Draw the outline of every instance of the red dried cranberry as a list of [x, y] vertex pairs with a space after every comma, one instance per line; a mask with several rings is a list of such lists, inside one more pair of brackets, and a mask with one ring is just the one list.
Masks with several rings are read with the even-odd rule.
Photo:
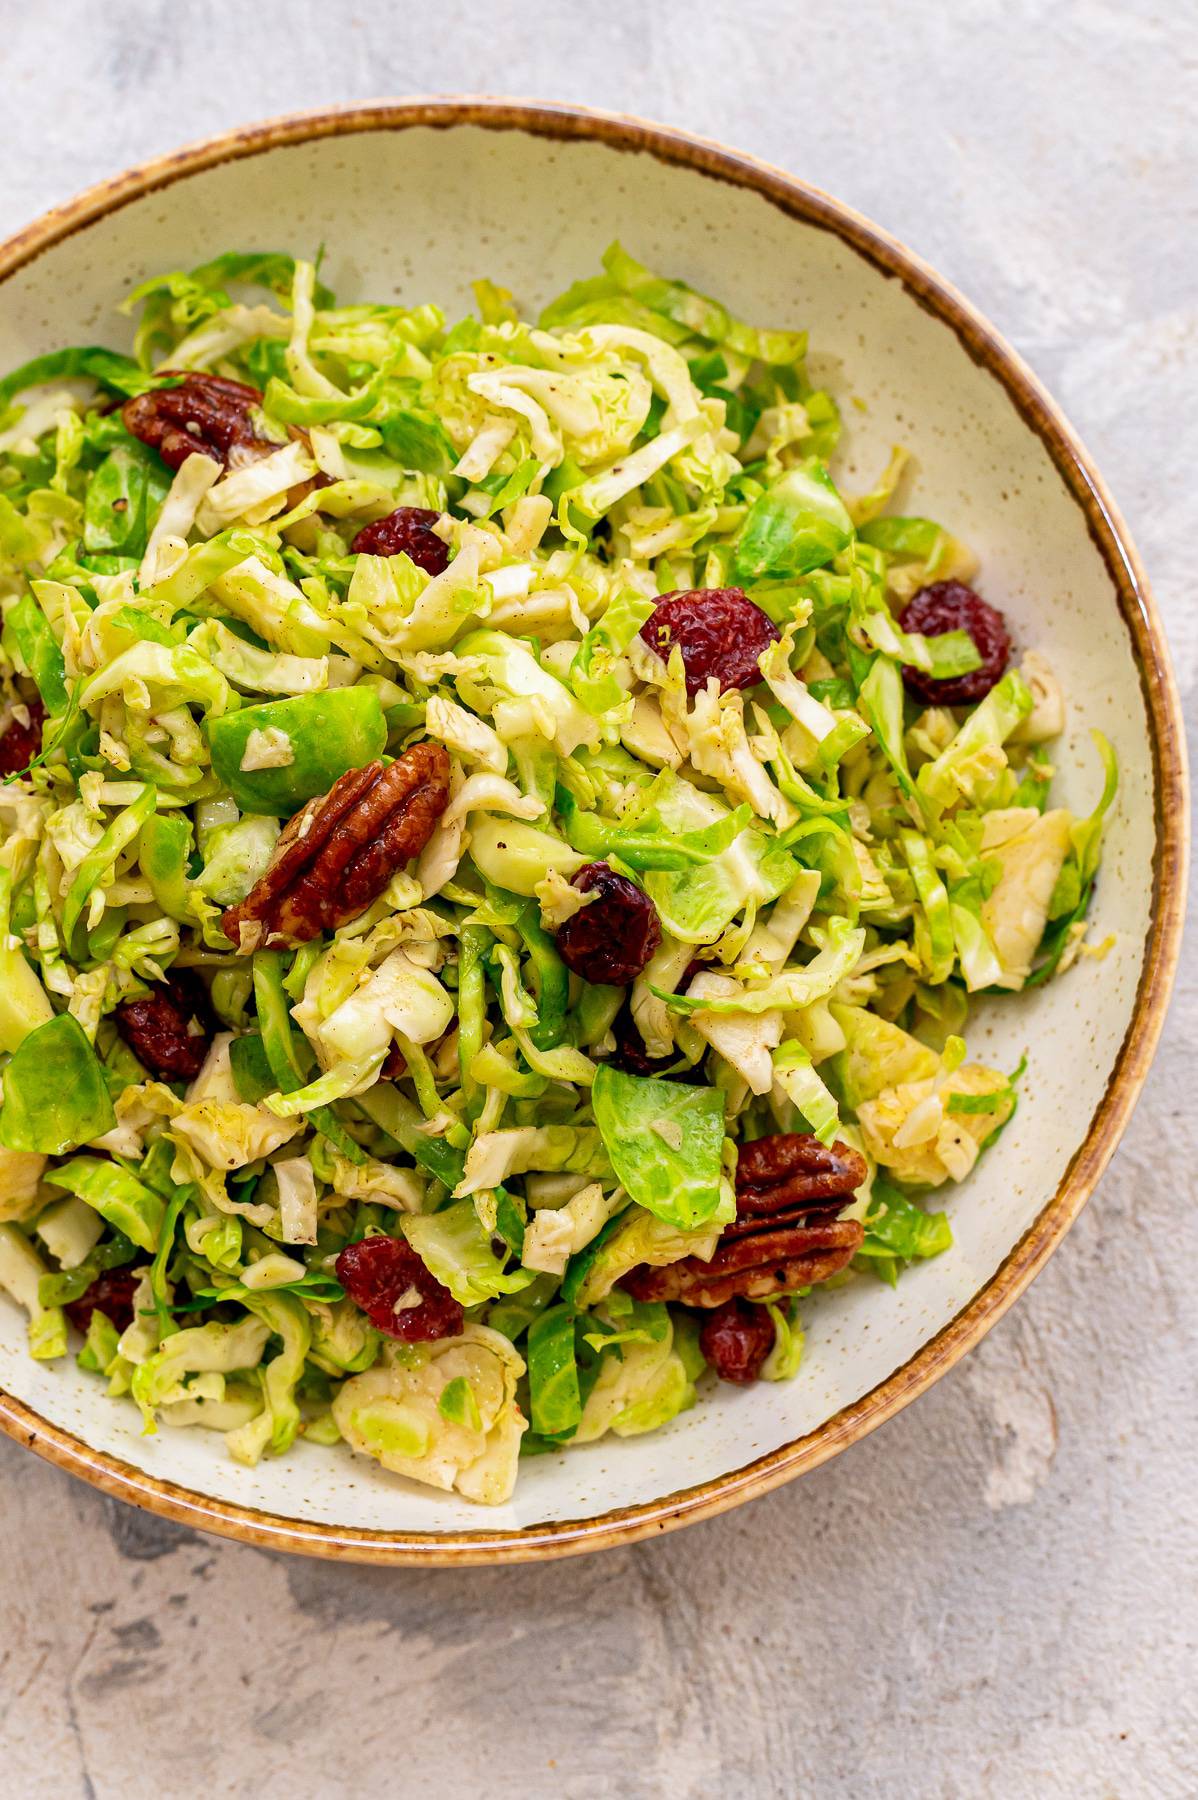
[[979, 668], [957, 677], [937, 679], [911, 666], [903, 666], [903, 679], [908, 692], [926, 705], [956, 706], [976, 703], [987, 695], [1004, 673], [1012, 645], [1003, 615], [969, 587], [957, 581], [941, 581], [921, 589], [906, 606], [898, 621], [903, 632], [934, 636], [961, 629], [970, 636], [982, 660]]
[[701, 1351], [720, 1379], [745, 1386], [756, 1380], [762, 1366], [774, 1344], [775, 1328], [767, 1308], [736, 1297], [713, 1309], [704, 1316], [699, 1339]]
[[404, 552], [412, 562], [434, 577], [444, 571], [449, 561], [449, 547], [432, 529], [442, 515], [433, 510], [402, 505], [389, 515], [362, 528], [352, 541], [351, 552], [379, 556], [393, 556]]
[[143, 1065], [155, 1076], [168, 1080], [192, 1080], [199, 1072], [206, 1057], [214, 1023], [208, 996], [199, 978], [190, 969], [173, 970], [165, 984], [155, 984], [151, 995], [118, 1004], [113, 1016], [117, 1031]]
[[281, 446], [259, 437], [251, 420], [251, 409], [261, 405], [262, 393], [253, 386], [203, 372], [163, 371], [164, 375], [184, 375], [177, 387], [150, 390], [125, 402], [120, 411], [127, 431], [157, 451], [169, 468], [177, 470], [191, 453], [201, 453], [226, 466], [273, 452]]
[[[381, 1333], [408, 1343], [458, 1335], [463, 1328], [463, 1308], [427, 1268], [419, 1256], [404, 1239], [373, 1235], [346, 1246], [336, 1258], [335, 1273], [348, 1295]], [[397, 1308], [397, 1303], [414, 1290], [416, 1302]]]
[[41, 750], [45, 709], [39, 698], [25, 702], [29, 716], [29, 724], [23, 724], [14, 718], [0, 736], [0, 777], [7, 777], [22, 772]]
[[624, 1005], [611, 1026], [617, 1046], [610, 1059], [612, 1066], [627, 1073], [642, 1077], [659, 1075], [678, 1059], [674, 1056], [650, 1057], [642, 1037], [635, 1023], [629, 1007]]
[[605, 861], [587, 864], [573, 875], [570, 884], [582, 893], [598, 895], [560, 926], [555, 936], [559, 953], [569, 969], [592, 983], [619, 986], [627, 985], [641, 973], [661, 941], [660, 921], [652, 901], [634, 882], [613, 870]]
[[133, 1301], [139, 1277], [126, 1268], [101, 1272], [79, 1298], [65, 1304], [63, 1309], [70, 1323], [83, 1333], [87, 1334], [93, 1314], [98, 1311], [105, 1315], [119, 1332], [123, 1332], [133, 1321], [134, 1313]]
[[718, 679], [721, 692], [734, 688], [749, 688], [762, 680], [757, 660], [780, 635], [768, 616], [738, 588], [682, 591], [664, 597], [639, 632], [644, 642], [667, 662], [675, 645], [681, 650], [688, 696], [694, 696], [713, 674]]
[[[634, 1020], [630, 1003], [626, 1000], [613, 1022], [612, 1031], [616, 1041], [616, 1048], [610, 1060], [612, 1065], [624, 1072], [644, 1077], [661, 1074], [679, 1059], [676, 1055], [654, 1058], [649, 1056], [644, 1040]], [[676, 994], [685, 994], [693, 977], [705, 966], [701, 960], [692, 958], [675, 990]], [[703, 1082], [702, 1061], [694, 1069], [684, 1072], [680, 1079]]]

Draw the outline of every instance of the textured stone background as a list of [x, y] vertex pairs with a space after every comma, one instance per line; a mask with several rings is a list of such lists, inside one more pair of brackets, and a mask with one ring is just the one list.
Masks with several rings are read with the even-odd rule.
[[[1198, 1001], [1192, 967], [1183, 975], [1161, 1056], [1120, 1154], [1081, 1221], [1032, 1291], [977, 1352], [911, 1410], [827, 1468], [752, 1507], [656, 1544], [540, 1569], [417, 1574], [326, 1568], [203, 1539], [109, 1501], [1, 1442], [0, 1733], [4, 1795], [320, 1795], [358, 1790], [444, 1797], [605, 1796], [1068, 1797], [1192, 1796], [1198, 1789], [1196, 1729], [1195, 1323]], [[1193, 598], [1198, 351], [1194, 281], [1198, 12], [1145, 0], [910, 0], [902, 6], [820, 0], [633, 0], [353, 5], [347, 0], [123, 0], [0, 0], [4, 167], [0, 230], [7, 231], [94, 179], [187, 139], [276, 111], [395, 92], [501, 90], [639, 111], [741, 144], [827, 187], [902, 235], [988, 311], [1062, 399], [1119, 496], [1155, 580], [1186, 695], [1194, 697], [1198, 634]]]

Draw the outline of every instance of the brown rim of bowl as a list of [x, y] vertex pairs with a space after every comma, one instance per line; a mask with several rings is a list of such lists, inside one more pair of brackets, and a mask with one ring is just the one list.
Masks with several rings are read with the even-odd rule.
[[1141, 564], [1114, 503], [1071, 427], [1030, 370], [981, 314], [917, 256], [855, 211], [769, 164], [705, 139], [630, 117], [547, 103], [464, 96], [381, 102], [288, 115], [225, 133], [129, 170], [53, 210], [0, 246], [0, 283], [51, 246], [131, 201], [216, 165], [324, 137], [370, 131], [472, 125], [570, 141], [593, 140], [625, 152], [642, 152], [756, 193], [789, 215], [835, 234], [873, 266], [900, 280], [918, 303], [952, 328], [970, 356], [992, 373], [1040, 439], [1080, 508], [1115, 586], [1140, 675], [1152, 736], [1157, 834], [1153, 912], [1133, 1016], [1106, 1090], [1056, 1193], [981, 1291], [914, 1356], [867, 1394], [808, 1434], [732, 1472], [650, 1502], [582, 1520], [549, 1522], [520, 1529], [421, 1533], [352, 1529], [282, 1517], [194, 1493], [91, 1448], [13, 1398], [0, 1394], [0, 1430], [105, 1492], [173, 1520], [263, 1547], [351, 1561], [463, 1565], [545, 1559], [632, 1542], [712, 1516], [821, 1464], [898, 1412], [974, 1346], [1036, 1275], [1077, 1216], [1116, 1147], [1144, 1081], [1161, 1030], [1180, 950], [1188, 843], [1187, 783], [1183, 725], [1164, 634]]

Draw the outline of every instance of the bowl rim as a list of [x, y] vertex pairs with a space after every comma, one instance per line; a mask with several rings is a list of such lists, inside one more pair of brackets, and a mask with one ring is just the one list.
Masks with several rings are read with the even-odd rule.
[[94, 1487], [166, 1518], [253, 1545], [340, 1560], [403, 1565], [466, 1565], [543, 1560], [630, 1543], [714, 1516], [820, 1465], [895, 1415], [972, 1349], [1038, 1273], [1077, 1216], [1111, 1157], [1143, 1085], [1160, 1035], [1179, 958], [1184, 917], [1189, 821], [1184, 725], [1165, 635], [1139, 556], [1106, 486], [1065, 416], [1021, 358], [976, 308], [903, 243], [842, 202], [771, 164], [703, 137], [629, 115], [558, 103], [477, 95], [448, 95], [373, 101], [286, 114], [232, 129], [130, 168], [50, 210], [0, 244], [0, 286], [40, 254], [135, 200], [218, 165], [325, 138], [373, 131], [472, 126], [570, 141], [596, 141], [623, 152], [642, 153], [755, 193], [790, 216], [833, 233], [874, 267], [899, 280], [918, 304], [952, 329], [969, 356], [996, 379], [1041, 442], [1084, 517], [1115, 588], [1144, 695], [1153, 755], [1156, 845], [1152, 915], [1132, 1018], [1101, 1101], [1055, 1193], [993, 1275], [950, 1322], [873, 1389], [811, 1432], [724, 1474], [649, 1501], [582, 1519], [551, 1521], [511, 1530], [395, 1531], [344, 1527], [278, 1515], [215, 1498], [144, 1472], [46, 1420], [23, 1402], [0, 1391], [0, 1430]]

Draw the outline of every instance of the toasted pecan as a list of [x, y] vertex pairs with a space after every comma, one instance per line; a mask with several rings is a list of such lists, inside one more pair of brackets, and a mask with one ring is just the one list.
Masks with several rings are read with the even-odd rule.
[[759, 1300], [823, 1282], [846, 1266], [861, 1244], [864, 1232], [858, 1220], [830, 1220], [772, 1230], [733, 1240], [722, 1239], [710, 1261], [690, 1257], [659, 1267], [640, 1266], [624, 1278], [622, 1286], [637, 1299], [674, 1301], [701, 1308], [715, 1308], [735, 1297]]
[[867, 1165], [861, 1153], [839, 1139], [828, 1146], [809, 1133], [777, 1133], [739, 1146], [736, 1175], [738, 1221], [746, 1217], [773, 1216], [780, 1212], [826, 1210], [830, 1204], [839, 1208], [867, 1178]]
[[225, 912], [221, 925], [227, 937], [242, 950], [304, 943], [355, 918], [378, 897], [394, 874], [423, 850], [448, 802], [450, 765], [447, 753], [439, 744], [417, 743], [388, 766], [377, 760], [340, 777], [327, 794], [311, 799], [288, 823], [279, 838], [270, 865], [245, 899]]
[[[710, 1262], [693, 1257], [660, 1267], [637, 1267], [621, 1283], [640, 1300], [671, 1300], [706, 1309], [726, 1306], [732, 1299], [759, 1300], [824, 1281], [848, 1264], [865, 1236], [860, 1222], [827, 1216], [842, 1210], [868, 1174], [864, 1156], [840, 1139], [829, 1146], [808, 1133], [778, 1133], [739, 1147], [736, 1175], [737, 1218], [725, 1227]], [[749, 1381], [751, 1374], [732, 1377]]]

